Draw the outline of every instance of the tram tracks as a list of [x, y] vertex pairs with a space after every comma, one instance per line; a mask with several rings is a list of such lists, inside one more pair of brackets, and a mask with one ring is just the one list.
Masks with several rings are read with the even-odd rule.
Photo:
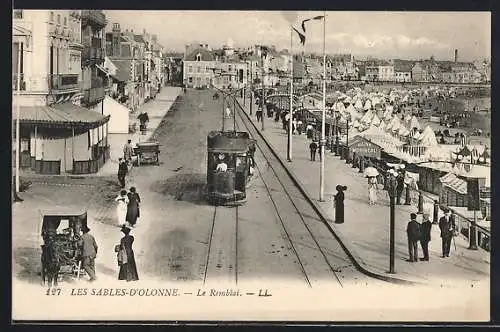
[[[295, 257], [301, 274], [309, 287], [328, 278], [333, 278], [339, 285], [344, 286], [340, 274], [343, 269], [352, 269], [353, 265], [349, 258], [335, 238], [331, 236], [319, 217], [315, 218], [317, 214], [307, 201], [304, 196], [292, 181], [275, 155], [244, 111], [239, 108], [237, 103], [237, 113], [241, 122], [253, 138], [257, 140], [257, 146], [260, 153], [258, 157], [261, 161], [257, 163], [256, 169], [261, 178], [268, 196], [273, 206], [278, 220], [289, 248]], [[259, 165], [267, 165], [268, 172], [262, 172]]]
[[213, 207], [213, 211], [211, 227], [208, 236], [208, 244], [203, 279], [204, 284], [214, 281], [223, 284], [238, 284], [238, 236], [239, 210], [239, 206], [216, 206]]

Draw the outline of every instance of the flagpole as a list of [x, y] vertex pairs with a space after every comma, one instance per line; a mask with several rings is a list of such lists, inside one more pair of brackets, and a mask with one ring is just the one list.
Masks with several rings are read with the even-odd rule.
[[287, 159], [290, 163], [292, 160], [292, 129], [293, 121], [292, 123], [293, 111], [293, 78], [294, 80], [293, 73], [293, 30], [291, 25], [290, 28], [290, 32], [291, 36], [290, 43], [291, 65], [290, 91], [290, 107], [288, 133], [288, 149]]
[[320, 148], [321, 156], [320, 160], [321, 164], [320, 167], [320, 187], [319, 200], [324, 202], [324, 178], [325, 148], [324, 150], [325, 142], [325, 133], [326, 111], [326, 58], [325, 45], [326, 15], [326, 11], [323, 18], [323, 101], [321, 133], [321, 137]]

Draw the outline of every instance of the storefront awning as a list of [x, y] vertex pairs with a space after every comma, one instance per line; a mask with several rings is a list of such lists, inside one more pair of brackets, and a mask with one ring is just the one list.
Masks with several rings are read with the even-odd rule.
[[[75, 105], [70, 102], [60, 103], [49, 106], [20, 106], [20, 117], [19, 119], [21, 124], [60, 128], [83, 128], [90, 129], [95, 128], [109, 121], [110, 115], [106, 116], [94, 111]], [[16, 107], [13, 105], [13, 119], [17, 121], [16, 112]]]
[[110, 76], [111, 75], [109, 71], [105, 68], [102, 66], [98, 64], [96, 64], [96, 67], [102, 71], [102, 72], [108, 76]]

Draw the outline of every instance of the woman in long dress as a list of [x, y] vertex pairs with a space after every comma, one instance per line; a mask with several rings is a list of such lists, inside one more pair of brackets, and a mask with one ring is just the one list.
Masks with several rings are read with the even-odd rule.
[[119, 271], [118, 280], [134, 281], [139, 280], [134, 254], [132, 246], [134, 241], [134, 237], [130, 235], [130, 228], [123, 226], [121, 231], [124, 235], [120, 241], [120, 249], [124, 249], [126, 253], [126, 263], [121, 263]]
[[127, 195], [129, 201], [127, 205], [126, 219], [127, 223], [133, 227], [134, 227], [140, 215], [139, 209], [140, 197], [138, 193], [136, 192], [136, 188], [131, 186], [130, 191]]
[[372, 205], [376, 204], [377, 200], [377, 178], [375, 177], [368, 177], [368, 181], [369, 197], [369, 204]]
[[335, 210], [335, 223], [344, 223], [344, 196], [345, 198], [344, 191], [348, 189], [347, 188], [346, 186], [338, 185], [336, 187], [337, 192], [334, 196]]
[[118, 225], [122, 225], [126, 222], [127, 208], [129, 201], [126, 190], [121, 190], [119, 196], [114, 200], [118, 202], [116, 210], [117, 217], [117, 221]]

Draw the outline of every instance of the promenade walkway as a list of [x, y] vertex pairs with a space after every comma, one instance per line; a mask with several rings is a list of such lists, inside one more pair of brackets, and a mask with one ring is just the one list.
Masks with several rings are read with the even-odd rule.
[[[325, 160], [325, 181], [324, 202], [319, 202], [320, 163], [318, 157], [314, 163], [309, 160], [309, 141], [305, 135], [293, 135], [292, 162], [286, 162], [292, 171], [300, 180], [311, 197], [316, 200], [330, 221], [330, 225], [344, 241], [349, 250], [367, 270], [383, 275], [388, 275], [389, 265], [389, 201], [386, 192], [379, 190], [379, 203], [373, 207], [368, 204], [368, 192], [366, 179], [358, 170], [328, 151]], [[430, 261], [411, 263], [406, 261], [408, 254], [406, 228], [410, 213], [417, 212], [416, 206], [396, 205], [395, 253], [396, 257], [395, 266], [396, 274], [390, 276], [401, 279], [428, 284], [435, 284], [444, 287], [465, 284], [469, 287], [477, 282], [489, 282], [490, 268], [490, 253], [483, 250], [468, 250], [468, 242], [462, 237], [456, 237], [449, 258], [441, 258], [441, 240], [438, 226], [433, 224], [430, 245]], [[286, 161], [287, 136], [280, 123], [275, 123], [273, 119], [266, 117], [264, 135], [281, 158]], [[345, 200], [345, 224], [334, 224], [333, 196], [339, 183], [348, 187]], [[430, 206], [424, 208], [432, 215]], [[419, 257], [423, 256], [419, 245]], [[256, 124], [256, 118], [252, 115], [252, 119]], [[248, 100], [245, 108], [249, 110]], [[239, 102], [243, 106], [243, 99]], [[421, 214], [417, 220], [421, 221]]]
[[[159, 94], [152, 100], [142, 105], [138, 111], [129, 114], [130, 123], [137, 123], [137, 130], [135, 133], [125, 134], [109, 134], [108, 143], [110, 146], [110, 158], [97, 174], [100, 176], [113, 175], [117, 173], [118, 165], [118, 158], [123, 157], [123, 147], [129, 138], [133, 147], [138, 142], [148, 141], [162, 120], [165, 115], [170, 109], [177, 97], [182, 91], [182, 89], [178, 87], [163, 87]], [[149, 121], [146, 132], [143, 134], [139, 131], [138, 114], [143, 111], [147, 112], [150, 120]]]

